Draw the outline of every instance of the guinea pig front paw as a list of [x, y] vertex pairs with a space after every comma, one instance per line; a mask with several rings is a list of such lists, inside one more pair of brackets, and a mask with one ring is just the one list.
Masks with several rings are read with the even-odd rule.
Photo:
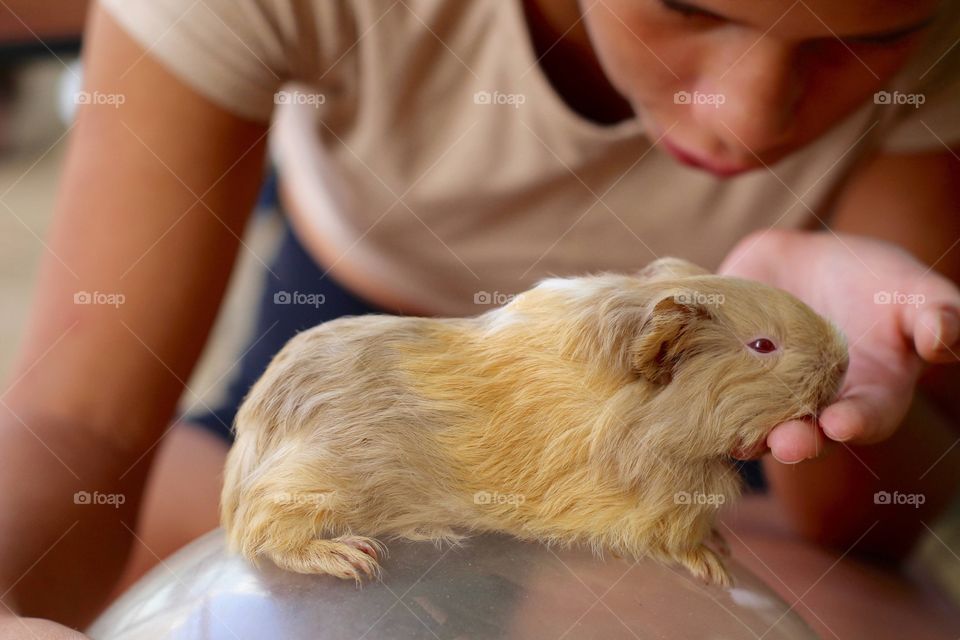
[[385, 549], [381, 543], [371, 538], [359, 536], [342, 536], [328, 540], [312, 540], [303, 547], [282, 552], [274, 551], [270, 554], [273, 561], [279, 568], [299, 573], [331, 575], [341, 579], [353, 579], [359, 584], [364, 577], [370, 578], [379, 577], [380, 571], [378, 557], [385, 554]]
[[703, 544], [696, 548], [679, 556], [676, 560], [689, 570], [693, 575], [707, 583], [727, 587], [732, 586], [732, 577], [717, 552]]

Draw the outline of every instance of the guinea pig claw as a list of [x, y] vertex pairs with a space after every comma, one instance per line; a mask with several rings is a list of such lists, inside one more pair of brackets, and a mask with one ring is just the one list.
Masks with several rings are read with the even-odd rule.
[[378, 560], [378, 555], [375, 547], [371, 544], [361, 538], [345, 538], [340, 541], [370, 556], [375, 560]]
[[368, 578], [375, 578], [379, 576], [380, 567], [377, 561], [378, 555], [385, 555], [381, 543], [375, 540], [358, 536], [345, 536], [333, 539], [316, 539], [296, 548], [286, 548], [270, 552], [271, 558], [278, 567], [285, 570], [308, 574], [327, 574], [342, 579], [353, 579], [359, 584], [364, 576]]

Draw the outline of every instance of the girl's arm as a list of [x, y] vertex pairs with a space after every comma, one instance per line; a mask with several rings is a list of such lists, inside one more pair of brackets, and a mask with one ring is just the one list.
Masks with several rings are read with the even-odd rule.
[[55, 213], [25, 339], [0, 404], [0, 591], [4, 605], [0, 613], [51, 618], [72, 625], [87, 623], [118, 577], [130, 548], [140, 496], [155, 444], [162, 438], [214, 320], [238, 251], [242, 232], [258, 193], [265, 154], [266, 125], [243, 121], [205, 99], [170, 75], [102, 11], [94, 8], [87, 34], [85, 56], [86, 92], [109, 97], [102, 103], [82, 106], [73, 130]]

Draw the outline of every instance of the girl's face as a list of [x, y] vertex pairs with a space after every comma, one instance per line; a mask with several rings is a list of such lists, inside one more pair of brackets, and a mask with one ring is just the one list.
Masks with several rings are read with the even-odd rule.
[[626, 97], [647, 128], [650, 137], [683, 162], [725, 176], [772, 163], [813, 140], [869, 100], [903, 66], [920, 41], [938, 6], [935, 0], [579, 0], [591, 43], [610, 82]]

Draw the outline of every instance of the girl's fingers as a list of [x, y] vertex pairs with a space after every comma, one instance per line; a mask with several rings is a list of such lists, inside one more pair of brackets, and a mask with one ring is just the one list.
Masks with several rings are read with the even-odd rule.
[[932, 305], [918, 310], [912, 310], [907, 312], [910, 317], [907, 322], [912, 320], [914, 344], [918, 354], [927, 362], [936, 363], [947, 363], [960, 361], [960, 315], [956, 309], [950, 306]]
[[911, 401], [912, 389], [880, 385], [859, 387], [846, 393], [842, 398], [825, 409], [820, 415], [819, 422], [824, 434], [831, 440], [856, 444], [870, 444], [882, 441], [891, 436], [900, 423]]
[[811, 422], [794, 420], [779, 425], [773, 429], [766, 440], [774, 458], [783, 463], [792, 464], [818, 456], [822, 453], [824, 446], [824, 439], [819, 428]]
[[914, 346], [915, 350], [925, 361], [933, 363], [960, 362], [960, 289], [948, 279], [926, 268], [915, 282], [915, 286], [909, 287], [909, 291], [902, 300], [890, 300], [896, 304], [899, 310], [898, 319], [901, 332]]

